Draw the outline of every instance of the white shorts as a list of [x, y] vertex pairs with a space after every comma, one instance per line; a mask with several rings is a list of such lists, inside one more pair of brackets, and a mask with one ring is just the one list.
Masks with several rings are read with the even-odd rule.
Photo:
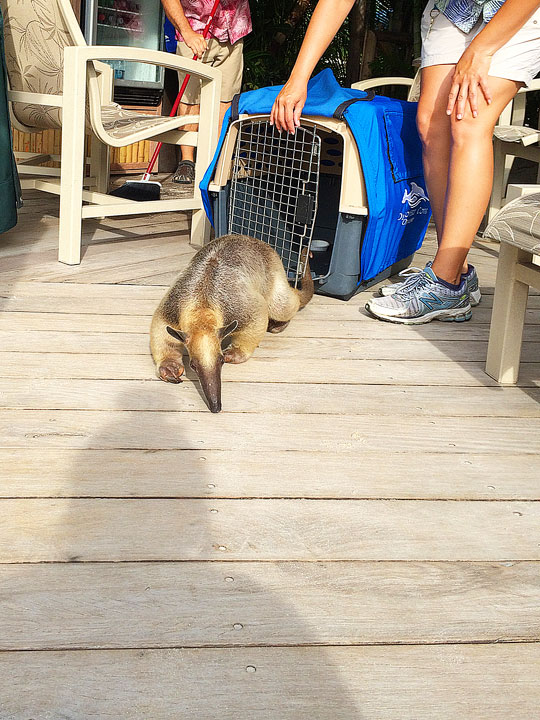
[[[537, 10], [522, 28], [503, 46], [494, 54], [490, 68], [489, 75], [527, 84], [540, 72], [540, 10]], [[422, 17], [421, 29], [422, 37], [422, 58], [421, 67], [445, 64], [456, 64], [475, 36], [485, 27], [486, 23], [479, 21], [469, 33], [465, 33], [453, 24], [444, 14], [440, 13], [433, 19], [430, 12], [434, 9], [435, 0], [429, 0]]]

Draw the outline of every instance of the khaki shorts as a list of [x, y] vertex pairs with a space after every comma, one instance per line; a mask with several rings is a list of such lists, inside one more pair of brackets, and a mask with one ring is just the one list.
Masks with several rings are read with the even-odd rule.
[[[527, 84], [540, 72], [540, 10], [538, 10], [512, 38], [494, 54], [488, 75]], [[442, 13], [431, 16], [435, 0], [430, 0], [422, 17], [422, 67], [444, 64], [456, 64], [475, 36], [486, 26], [480, 20], [468, 34], [458, 28]]]
[[[221, 102], [231, 102], [233, 96], [241, 91], [243, 68], [243, 39], [238, 40], [234, 45], [228, 42], [220, 42], [213, 38], [209, 38], [207, 49], [200, 61], [220, 69], [222, 73]], [[181, 102], [187, 104], [199, 104], [200, 98], [200, 80], [192, 76], [188, 83]], [[177, 46], [177, 53], [183, 57], [193, 58], [193, 53], [184, 42], [178, 41]], [[180, 87], [186, 74], [178, 72]]]

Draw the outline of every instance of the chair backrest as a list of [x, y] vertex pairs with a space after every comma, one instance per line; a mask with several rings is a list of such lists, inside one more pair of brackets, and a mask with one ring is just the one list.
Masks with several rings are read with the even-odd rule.
[[413, 102], [418, 102], [420, 94], [420, 86], [421, 72], [419, 69], [413, 78], [407, 77], [385, 77], [371, 78], [354, 83], [350, 87], [354, 89], [366, 90], [374, 88], [382, 88], [386, 86], [396, 86], [401, 85], [409, 87], [407, 95], [407, 100]]
[[411, 86], [407, 96], [407, 100], [413, 102], [418, 102], [420, 97], [421, 81], [421, 71], [422, 70], [418, 69], [413, 79], [413, 82]]
[[[4, 29], [6, 62], [10, 89], [39, 94], [62, 95], [64, 47], [85, 44], [84, 39], [71, 6], [68, 0], [0, 0], [4, 22]], [[28, 129], [39, 130], [61, 127], [61, 108], [40, 104], [37, 97], [35, 103], [14, 102], [12, 108], [16, 121]]]

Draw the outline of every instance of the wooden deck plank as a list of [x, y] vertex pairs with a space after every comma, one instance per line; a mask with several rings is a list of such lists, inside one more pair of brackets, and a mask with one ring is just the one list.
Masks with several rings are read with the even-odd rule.
[[426, 450], [426, 443], [431, 452], [481, 453], [506, 454], [521, 453], [531, 456], [531, 463], [538, 454], [540, 446], [540, 420], [536, 418], [514, 418], [511, 423], [505, 418], [470, 418], [466, 424], [461, 418], [415, 418], [414, 422], [404, 423], [402, 418], [381, 416], [374, 423], [372, 418], [353, 415], [313, 415], [308, 423], [304, 415], [249, 414], [226, 412], [214, 416], [207, 409], [199, 413], [163, 412], [76, 411], [4, 410], [0, 416], [0, 444], [6, 447], [61, 447], [111, 449], [115, 448], [170, 449], [236, 449], [242, 452], [285, 449], [337, 452], [348, 451], [361, 453], [364, 449], [381, 452]]
[[1, 592], [11, 598], [0, 618], [0, 650], [49, 650], [81, 648], [141, 648], [230, 646], [410, 644], [540, 641], [540, 563], [355, 563], [193, 563], [149, 563], [0, 565]]
[[[164, 293], [160, 292], [155, 299], [140, 299], [136, 291], [136, 286], [128, 286], [135, 289], [130, 300], [112, 302], [109, 292], [93, 296], [91, 306], [88, 305], [88, 299], [80, 289], [84, 282], [106, 283], [114, 281], [107, 279], [111, 272], [118, 272], [117, 278], [121, 281], [133, 266], [149, 263], [148, 275], [152, 273], [152, 263], [161, 262], [166, 268], [166, 262], [170, 263], [170, 256], [175, 253], [174, 243], [163, 243], [163, 249], [156, 250], [156, 257], [130, 262], [128, 257], [121, 267], [89, 268], [72, 273], [59, 270], [59, 275], [65, 275], [68, 283], [79, 289], [71, 298], [51, 296], [19, 296], [15, 287], [3, 304], [3, 310], [14, 312], [48, 312], [135, 315], [152, 315]], [[331, 303], [326, 304], [316, 301], [306, 307], [292, 322], [295, 323], [300, 317], [313, 321], [339, 321], [378, 322], [363, 312], [364, 303], [372, 293], [358, 297], [348, 303], [337, 304]], [[489, 322], [494, 296], [486, 296], [484, 302], [473, 310], [477, 322]], [[529, 299], [527, 314], [527, 322], [540, 325], [540, 296], [534, 296]], [[422, 326], [410, 326], [411, 335], [416, 331], [420, 333]], [[187, 264], [189, 256], [187, 251], [184, 264]]]
[[540, 521], [540, 503], [534, 502], [333, 500], [274, 500], [76, 499], [9, 499], [0, 501], [0, 563], [47, 562], [87, 562], [217, 560], [265, 561], [270, 560], [392, 560], [475, 561], [540, 560], [538, 529]]
[[[93, 221], [83, 225], [81, 240], [83, 248], [95, 244], [107, 245], [110, 251], [119, 252], [119, 248], [122, 242], [128, 239], [134, 240], [139, 239], [144, 243], [145, 239], [154, 235], [158, 235], [164, 238], [170, 236], [187, 237], [189, 230], [188, 224], [184, 218], [180, 219], [167, 218], [165, 213], [158, 222], [142, 223], [133, 216], [122, 223], [100, 222]], [[2, 238], [1, 249], [2, 257], [21, 256], [40, 251], [53, 251], [58, 249], [58, 220], [54, 217], [35, 220], [33, 217], [17, 224], [17, 234]]]
[[[451, 340], [439, 340], [435, 345], [417, 337], [405, 343], [401, 340], [388, 339], [383, 343], [376, 339], [365, 339], [358, 341], [341, 338], [298, 338], [281, 335], [276, 336], [268, 334], [256, 351], [256, 357], [289, 358], [292, 362], [299, 357], [340, 361], [344, 359], [360, 359], [395, 360], [398, 356], [402, 360], [464, 362], [476, 361], [485, 362], [487, 351], [487, 342], [476, 339], [457, 343]], [[149, 333], [111, 333], [35, 331], [0, 331], [0, 352], [10, 352], [27, 353], [29, 347], [36, 347], [40, 353], [91, 354], [103, 354], [149, 355]], [[525, 341], [522, 350], [522, 362], [537, 362], [540, 357], [540, 342]]]
[[120, 273], [125, 264], [139, 262], [150, 262], [165, 257], [174, 258], [179, 262], [182, 254], [191, 255], [191, 248], [178, 236], [174, 234], [165, 236], [154, 236], [143, 239], [125, 239], [121, 241], [122, 253], [111, 243], [85, 245], [81, 265], [64, 265], [57, 260], [58, 249], [40, 250], [26, 254], [11, 255], [3, 259], [0, 271], [0, 282], [11, 285], [18, 280], [25, 280], [83, 282], [86, 275], [98, 270], [111, 271], [116, 267]]
[[[433, 499], [540, 500], [540, 460], [532, 455], [491, 453], [458, 453], [450, 446], [447, 453], [436, 453], [402, 447], [398, 452], [376, 452], [363, 448], [361, 455], [349, 452], [331, 453], [282, 450], [247, 453], [235, 450], [147, 450], [56, 448], [0, 448], [0, 497], [111, 497], [276, 498]], [[418, 468], [435, 467], [437, 472], [419, 473]], [[279, 468], [279, 472], [269, 472], [269, 468]]]
[[[432, 323], [421, 327], [421, 331], [394, 324], [370, 321], [364, 317], [365, 322], [355, 321], [313, 321], [300, 314], [286, 330], [281, 337], [317, 337], [391, 340], [402, 339], [411, 341], [424, 339], [432, 342], [450, 340], [456, 342], [469, 341], [477, 339], [486, 340], [489, 334], [489, 324], [474, 320], [456, 327], [449, 323]], [[60, 313], [36, 312], [15, 313], [0, 312], [0, 330], [19, 330], [23, 332], [27, 330], [74, 332], [84, 331], [88, 332], [109, 333], [117, 332], [147, 334], [149, 330], [150, 317], [145, 315], [140, 316], [109, 314], [85, 314], [68, 312], [69, 304], [66, 304], [66, 312]], [[540, 338], [540, 325], [527, 324], [524, 331], [524, 340], [538, 342]], [[0, 310], [2, 309], [2, 301], [0, 297]]]
[[[223, 397], [227, 412], [332, 415], [423, 417], [482, 417], [505, 418], [540, 417], [540, 388], [489, 387], [456, 387], [432, 386], [428, 387], [389, 385], [384, 388], [384, 403], [379, 385], [363, 385], [357, 391], [351, 392], [351, 385], [251, 383], [237, 382], [223, 386]], [[0, 378], [0, 407], [12, 409], [41, 410], [94, 410], [199, 412], [204, 409], [198, 384], [186, 380], [180, 387], [164, 383], [156, 378], [145, 380], [117, 380]]]
[[[11, 297], [39, 297], [60, 298], [64, 297], [88, 299], [88, 297], [111, 298], [150, 299], [159, 301], [169, 286], [167, 283], [137, 286], [133, 284], [69, 284], [54, 281], [42, 282], [19, 280], [15, 282], [7, 282], [0, 280], [0, 292]], [[311, 302], [310, 307], [317, 305], [325, 306], [332, 305], [343, 307], [347, 305], [355, 305], [361, 308], [366, 297], [370, 296], [375, 290], [371, 289], [352, 298], [347, 302], [334, 298], [315, 295]], [[482, 304], [492, 306], [492, 292], [482, 298]], [[531, 302], [538, 306], [538, 296], [531, 296]], [[388, 279], [372, 287], [378, 288], [388, 283]]]
[[178, 275], [178, 271], [173, 272], [155, 273], [146, 277], [141, 277], [130, 280], [123, 281], [124, 286], [131, 286], [135, 285], [139, 287], [145, 286], [150, 287], [156, 286], [167, 287], [173, 284]]
[[203, 717], [207, 720], [237, 720], [244, 717], [260, 720], [353, 720], [456, 720], [529, 720], [536, 716], [540, 698], [538, 675], [540, 645], [532, 644], [405, 647], [196, 649], [0, 653], [0, 690], [5, 720], [27, 720], [31, 717], [109, 718], [113, 707], [115, 718], [147, 718], [169, 720], [180, 712], [184, 718]]
[[[293, 363], [286, 357], [262, 357], [255, 354], [247, 363], [240, 365], [225, 365], [221, 375], [224, 383], [248, 382], [253, 383], [316, 384], [382, 385], [489, 387], [498, 387], [497, 382], [484, 373], [485, 361], [458, 362], [419, 360], [381, 360], [343, 359], [338, 360], [307, 358], [301, 364]], [[110, 354], [104, 355], [84, 353], [74, 354], [33, 352], [35, 353], [1, 353], [2, 373], [5, 378], [32, 378], [57, 379], [66, 378], [105, 380], [139, 380], [155, 378], [155, 368], [151, 357], [142, 355]], [[538, 363], [525, 363], [521, 365], [518, 387], [540, 387], [540, 372]], [[198, 382], [194, 373], [187, 367], [186, 379]]]
[[[175, 238], [167, 233], [165, 237], [161, 234], [142, 238], [134, 237], [121, 238], [116, 241], [85, 245], [83, 251], [82, 259], [80, 265], [65, 265], [57, 261], [57, 247], [45, 248], [31, 248], [31, 252], [26, 252], [10, 255], [3, 258], [0, 273], [0, 280], [3, 284], [14, 285], [21, 280], [28, 282], [25, 272], [22, 272], [25, 268], [41, 281], [46, 281], [57, 275], [60, 282], [66, 277], [74, 277], [84, 274], [87, 270], [104, 269], [112, 265], [120, 265], [124, 262], [131, 261], [136, 257], [149, 260], [155, 254], [156, 258], [166, 245], [173, 248], [176, 244], [177, 255], [192, 254], [192, 249], [186, 241], [186, 233]], [[19, 276], [16, 271], [22, 271]]]

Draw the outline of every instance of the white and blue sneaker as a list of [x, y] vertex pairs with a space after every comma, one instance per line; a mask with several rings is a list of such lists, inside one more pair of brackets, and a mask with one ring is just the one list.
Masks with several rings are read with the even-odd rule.
[[[461, 278], [466, 280], [467, 284], [467, 290], [469, 294], [469, 300], [471, 307], [477, 306], [481, 300], [481, 292], [479, 288], [479, 282], [475, 266], [469, 265], [467, 273], [462, 274]], [[423, 272], [423, 269], [412, 266], [400, 272], [399, 276], [404, 278], [404, 280], [381, 287], [378, 292], [380, 296], [385, 297], [393, 294], [400, 289], [407, 280], [412, 276]], [[433, 261], [429, 261], [425, 267], [431, 267]]]
[[375, 297], [369, 300], [365, 307], [370, 314], [378, 319], [401, 324], [422, 324], [435, 320], [460, 322], [470, 320], [472, 315], [466, 279], [463, 279], [457, 288], [438, 278], [430, 267], [426, 266], [422, 272], [412, 274], [393, 294], [382, 297]]

